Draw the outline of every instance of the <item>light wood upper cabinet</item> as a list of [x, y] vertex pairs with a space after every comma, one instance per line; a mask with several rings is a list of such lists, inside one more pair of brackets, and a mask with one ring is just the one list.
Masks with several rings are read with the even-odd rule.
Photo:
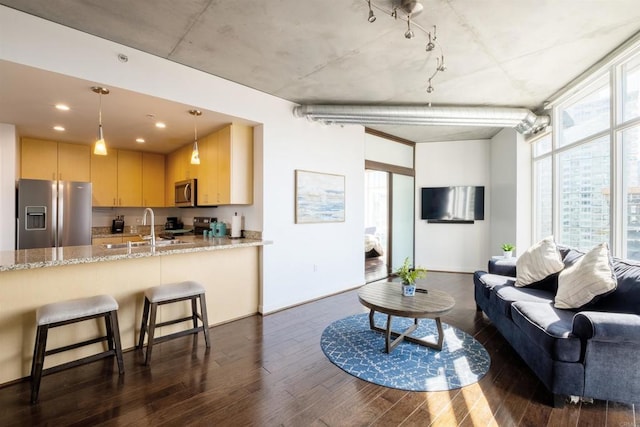
[[213, 171], [217, 162], [217, 143], [218, 133], [216, 132], [200, 139], [199, 144], [199, 154], [201, 161], [198, 181], [197, 204], [205, 206], [213, 203], [217, 188], [216, 177]]
[[91, 155], [91, 181], [93, 185], [93, 206], [108, 207], [120, 206], [125, 207], [142, 207], [142, 152], [123, 150], [109, 149], [108, 156]]
[[[174, 206], [174, 186], [176, 182], [192, 179], [200, 179], [199, 172], [200, 166], [190, 164], [193, 145], [190, 143], [179, 148], [166, 156], [165, 183], [165, 206]], [[199, 140], [199, 151], [201, 152], [200, 144]], [[200, 154], [201, 161], [202, 163], [202, 154]], [[198, 186], [201, 184], [198, 181]]]
[[91, 172], [92, 192], [93, 206], [102, 207], [110, 207], [117, 206], [118, 196], [118, 163], [117, 150], [110, 149], [107, 156], [91, 154]]
[[57, 142], [25, 138], [21, 138], [21, 178], [28, 179], [57, 180]]
[[32, 179], [78, 181], [87, 182], [91, 180], [90, 167], [90, 146], [27, 138], [21, 138], [21, 178]]
[[178, 152], [174, 151], [166, 156], [165, 175], [165, 206], [169, 207], [174, 206], [174, 183], [178, 180], [177, 178], [178, 174], [177, 170], [178, 166]]
[[198, 204], [203, 206], [210, 205], [249, 204], [253, 203], [253, 130], [250, 126], [231, 124], [202, 140], [201, 157], [198, 186]]
[[91, 147], [87, 145], [64, 143], [58, 143], [58, 180], [88, 182], [91, 176], [90, 169]]
[[165, 156], [161, 154], [143, 153], [142, 156], [142, 198], [143, 206], [148, 207], [161, 207], [165, 205]]
[[193, 144], [187, 144], [167, 156], [166, 175], [165, 201], [167, 206], [174, 206], [174, 184], [178, 181], [194, 178], [198, 179], [197, 204], [201, 206], [211, 206], [235, 204], [253, 204], [253, 127], [235, 124], [231, 124], [219, 130], [198, 140], [201, 165], [190, 165], [190, 158]]
[[142, 153], [125, 150], [117, 150], [117, 180], [118, 206], [137, 207], [142, 207]]

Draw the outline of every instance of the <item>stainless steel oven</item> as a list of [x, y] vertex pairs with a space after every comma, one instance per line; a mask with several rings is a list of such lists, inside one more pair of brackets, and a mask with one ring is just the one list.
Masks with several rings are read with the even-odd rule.
[[175, 188], [174, 195], [175, 193], [174, 203], [176, 207], [193, 207], [197, 206], [197, 179], [192, 179], [188, 180], [180, 181], [175, 183]]

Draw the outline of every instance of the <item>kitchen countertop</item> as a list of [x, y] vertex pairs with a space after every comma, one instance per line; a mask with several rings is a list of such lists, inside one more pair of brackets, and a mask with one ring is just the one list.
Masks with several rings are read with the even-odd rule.
[[71, 247], [27, 249], [11, 251], [0, 251], [0, 272], [80, 264], [167, 255], [230, 249], [243, 247], [264, 246], [273, 242], [256, 239], [204, 238], [200, 236], [180, 236], [177, 240], [184, 241], [184, 244], [171, 244], [167, 246], [157, 246], [153, 248], [149, 246], [143, 246], [128, 248], [108, 248], [104, 245], [70, 246]]

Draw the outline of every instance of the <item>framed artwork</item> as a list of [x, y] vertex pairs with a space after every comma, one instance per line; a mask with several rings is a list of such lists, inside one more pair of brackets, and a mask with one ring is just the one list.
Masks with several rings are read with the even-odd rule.
[[295, 170], [295, 223], [299, 224], [308, 223], [345, 222], [345, 176], [300, 170]]

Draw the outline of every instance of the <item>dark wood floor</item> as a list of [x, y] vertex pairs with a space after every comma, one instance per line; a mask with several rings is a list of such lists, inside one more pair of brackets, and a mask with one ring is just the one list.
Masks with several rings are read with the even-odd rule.
[[320, 336], [325, 327], [333, 321], [366, 310], [358, 303], [355, 290], [263, 317], [255, 316], [212, 328], [213, 348], [205, 355], [203, 338], [184, 337], [155, 346], [151, 367], [142, 367], [140, 352], [125, 352], [126, 374], [119, 379], [113, 360], [104, 360], [44, 377], [40, 394], [40, 404], [29, 405], [29, 385], [26, 381], [0, 388], [0, 426], [31, 425], [71, 426], [123, 425], [290, 426], [346, 426], [365, 425], [388, 426], [478, 426], [492, 425], [503, 426], [634, 426], [640, 415], [632, 405], [598, 401], [592, 404], [570, 404], [559, 410], [549, 407], [550, 397], [544, 388], [484, 316], [476, 312], [473, 300], [471, 275], [429, 272], [426, 286], [449, 291], [457, 301], [455, 309], [445, 317], [445, 321], [475, 336], [488, 350], [492, 359], [490, 372], [479, 383], [457, 390], [426, 393], [401, 391], [378, 386], [350, 376], [328, 361], [319, 346]]
[[366, 283], [368, 283], [384, 279], [388, 277], [388, 267], [386, 263], [386, 257], [382, 256], [378, 257], [365, 258], [365, 279]]

